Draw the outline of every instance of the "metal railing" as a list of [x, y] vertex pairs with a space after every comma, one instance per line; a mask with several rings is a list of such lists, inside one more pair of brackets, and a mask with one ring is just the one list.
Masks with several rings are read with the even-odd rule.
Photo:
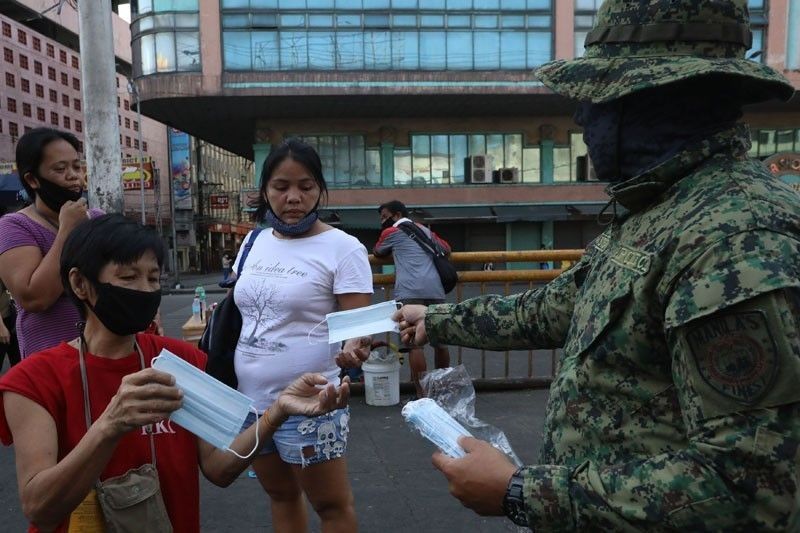
[[[448, 302], [457, 303], [469, 298], [486, 294], [508, 295], [542, 286], [558, 276], [571, 264], [581, 258], [585, 250], [533, 250], [529, 251], [503, 251], [453, 252], [449, 258], [452, 263], [459, 265], [474, 264], [479, 265], [492, 264], [497, 268], [510, 263], [530, 262], [537, 263], [552, 263], [555, 268], [535, 269], [459, 270], [459, 280], [454, 291], [447, 298]], [[455, 364], [466, 364], [477, 389], [544, 388], [550, 386], [556, 366], [559, 350], [538, 350], [493, 352], [456, 347]], [[376, 291], [376, 299], [383, 292], [385, 301], [392, 299], [395, 274], [373, 274], [373, 281]], [[370, 255], [370, 262], [374, 265], [388, 264]], [[493, 358], [492, 353], [502, 353], [502, 363]], [[411, 382], [402, 383], [403, 390], [412, 390]]]

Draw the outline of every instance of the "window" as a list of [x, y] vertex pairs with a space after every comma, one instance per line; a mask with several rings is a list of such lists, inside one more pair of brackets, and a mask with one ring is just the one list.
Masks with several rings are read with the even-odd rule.
[[70, 117], [66, 116], [61, 117], [63, 118], [63, 127], [66, 129], [70, 129], [71, 125], [71, 122]]
[[61, 81], [62, 85], [67, 86], [69, 86], [69, 78], [67, 74], [63, 72], [62, 72], [60, 76]]
[[43, 67], [42, 63], [37, 60], [34, 60], [34, 73], [41, 76], [43, 73]]
[[129, 129], [131, 127], [130, 120], [129, 118], [124, 118], [125, 128]]
[[17, 33], [18, 37], [18, 41], [20, 44], [27, 45], [27, 36], [26, 32], [20, 29], [18, 29]]
[[72, 80], [72, 86], [74, 90], [80, 90], [80, 80], [77, 78], [73, 77]]
[[131, 139], [129, 136], [125, 136], [125, 146], [129, 148], [131, 147]]
[[120, 80], [118, 76], [115, 81], [116, 81], [116, 87], [119, 88], [120, 86]]
[[131, 110], [130, 109], [130, 105], [128, 100], [126, 99], [122, 102], [124, 102], [124, 109], [127, 111]]
[[30, 83], [28, 79], [22, 78], [21, 79], [21, 90], [26, 93], [30, 93]]
[[15, 99], [11, 97], [7, 98], [7, 104], [6, 106], [8, 111], [12, 113], [16, 113], [17, 111], [17, 104]]
[[73, 55], [71, 57], [71, 66], [76, 69], [79, 69], [79, 61], [77, 56]]
[[133, 123], [133, 127], [134, 131], [139, 131], [139, 125], [138, 121], [134, 120]]
[[8, 126], [9, 128], [9, 133], [13, 142], [17, 141], [19, 136], [19, 132], [17, 123], [13, 122], [9, 122]]
[[13, 51], [9, 48], [4, 48], [4, 58], [5, 62], [12, 64], [13, 64], [14, 60], [14, 56]]
[[62, 106], [66, 108], [69, 108], [70, 103], [70, 99], [69, 95], [65, 94], [62, 94]]
[[50, 115], [50, 120], [52, 125], [57, 126], [59, 125], [59, 115], [55, 112], [51, 112]]
[[133, 146], [135, 149], [139, 149], [139, 143], [138, 139], [134, 138], [133, 141]]
[[584, 53], [584, 43], [587, 35], [595, 23], [596, 13], [600, 6], [603, 0], [575, 0], [574, 23], [574, 33], [575, 57], [581, 57]]
[[380, 174], [367, 174], [367, 160], [365, 144], [365, 137], [361, 135], [329, 135], [327, 136], [303, 136], [303, 140], [317, 149], [322, 161], [324, 175], [334, 187], [359, 186], [375, 186], [380, 184]]
[[148, 145], [147, 141], [143, 141], [143, 149], [146, 153], [148, 150]]
[[47, 42], [46, 47], [46, 55], [51, 58], [55, 58], [55, 50], [53, 45]]
[[44, 122], [46, 119], [45, 111], [42, 107], [37, 107], [37, 120]]
[[5, 22], [2, 22], [2, 33], [4, 37], [8, 37], [11, 38], [12, 36], [11, 25]]
[[40, 52], [41, 50], [41, 40], [37, 37], [33, 36], [32, 39], [33, 49]]
[[753, 36], [751, 48], [746, 53], [746, 57], [757, 62], [764, 62], [765, 58], [767, 19], [765, 9], [765, 2], [762, 0], [749, 0], [748, 5], [750, 16], [750, 28]]
[[58, 101], [58, 93], [57, 91], [53, 89], [49, 89], [49, 98], [51, 102], [57, 103]]
[[77, 98], [76, 97], [73, 101], [73, 108], [77, 111], [81, 111], [81, 100]]
[[32, 108], [31, 104], [27, 103], [23, 103], [22, 105], [23, 115], [26, 117], [31, 117], [32, 115]]
[[119, 96], [117, 96], [117, 107], [120, 108], [121, 102], [121, 100]]
[[122, 119], [121, 115], [118, 114], [118, 123], [121, 128], [122, 125]]
[[67, 54], [64, 50], [60, 50], [59, 53], [59, 57], [60, 61], [64, 64], [67, 64]]
[[56, 70], [52, 67], [48, 67], [48, 78], [53, 81], [56, 81]]
[[15, 86], [15, 78], [13, 74], [8, 72], [7, 72], [5, 76], [6, 85], [9, 87], [14, 88]]
[[21, 68], [27, 70], [29, 69], [29, 64], [28, 57], [24, 55], [20, 54], [19, 57], [19, 63]]
[[36, 96], [40, 98], [44, 98], [44, 89], [43, 85], [39, 84], [35, 84], [35, 90]]
[[779, 152], [800, 152], [800, 128], [796, 129], [787, 128], [785, 129], [767, 129], [751, 130], [751, 147], [749, 155], [763, 159]]
[[75, 120], [75, 131], [79, 133], [82, 132], [82, 121], [78, 120]]

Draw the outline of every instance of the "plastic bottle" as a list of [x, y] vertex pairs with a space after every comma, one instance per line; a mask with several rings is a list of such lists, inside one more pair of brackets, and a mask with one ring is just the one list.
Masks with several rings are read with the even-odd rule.
[[192, 307], [192, 321], [197, 322], [202, 322], [201, 317], [201, 305], [199, 297], [195, 296], [193, 300]]
[[207, 313], [207, 307], [206, 294], [205, 290], [203, 286], [197, 286], [195, 290], [195, 297], [199, 299], [200, 307], [200, 317], [201, 321], [204, 321]]

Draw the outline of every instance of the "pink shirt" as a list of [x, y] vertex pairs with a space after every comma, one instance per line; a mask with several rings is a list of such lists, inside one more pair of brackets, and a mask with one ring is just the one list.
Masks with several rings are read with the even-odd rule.
[[[81, 319], [76, 305], [63, 293], [47, 310], [40, 312], [29, 312], [16, 305], [17, 311], [16, 327], [21, 357], [25, 357], [56, 345], [63, 341], [70, 341], [78, 336], [77, 324]], [[20, 213], [11, 213], [0, 218], [0, 254], [17, 247], [28, 246], [37, 246], [43, 257], [53, 245], [56, 235], [52, 229], [48, 229]], [[89, 217], [94, 218], [103, 214], [102, 210], [92, 209]]]

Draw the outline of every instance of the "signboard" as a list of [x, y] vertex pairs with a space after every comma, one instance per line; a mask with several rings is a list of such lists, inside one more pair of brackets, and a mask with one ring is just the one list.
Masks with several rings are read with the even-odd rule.
[[770, 172], [782, 181], [792, 187], [795, 191], [800, 193], [800, 153], [781, 152], [767, 158], [763, 162]]
[[[123, 190], [140, 190], [141, 181], [139, 159], [138, 157], [122, 158], [122, 178]], [[141, 166], [144, 176], [144, 189], [149, 190], [154, 189], [153, 166], [151, 157], [145, 156]]]
[[240, 204], [242, 207], [242, 212], [255, 212], [259, 203], [260, 193], [258, 188], [242, 188], [240, 194]]
[[174, 195], [174, 206], [176, 210], [193, 210], [191, 185], [190, 140], [189, 135], [176, 129], [170, 127], [168, 130], [168, 138], [171, 168], [171, 177]]
[[228, 194], [209, 194], [209, 203], [210, 209], [228, 209], [230, 200]]

